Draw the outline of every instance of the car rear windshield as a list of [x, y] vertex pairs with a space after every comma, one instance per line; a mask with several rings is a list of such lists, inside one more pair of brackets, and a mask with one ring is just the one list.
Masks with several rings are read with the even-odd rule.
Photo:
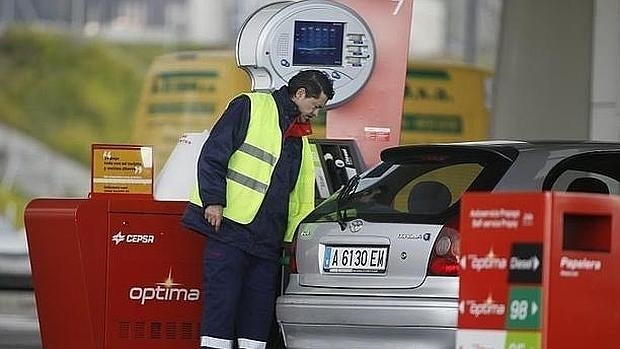
[[489, 191], [493, 189], [517, 156], [517, 151], [511, 148], [506, 148], [501, 151], [495, 148], [442, 146], [427, 146], [400, 147], [381, 154], [384, 161], [358, 179], [350, 180], [348, 185], [322, 203], [306, 220], [312, 222], [360, 219], [377, 222], [403, 222], [441, 224], [458, 214], [459, 201], [465, 191]]

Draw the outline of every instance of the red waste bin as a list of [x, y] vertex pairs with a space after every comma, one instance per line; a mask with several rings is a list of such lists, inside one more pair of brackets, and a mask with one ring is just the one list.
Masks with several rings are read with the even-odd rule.
[[42, 341], [44, 349], [99, 348], [131, 349], [140, 348], [197, 348], [199, 344], [199, 325], [202, 298], [201, 287], [201, 262], [205, 238], [181, 227], [180, 220], [186, 202], [166, 202], [111, 195], [86, 199], [35, 199], [26, 207], [25, 221]]
[[463, 196], [461, 210], [461, 224], [462, 232], [459, 311], [457, 341], [457, 349], [500, 349], [618, 348], [617, 338], [620, 325], [620, 198], [595, 194], [549, 193], [471, 193]]

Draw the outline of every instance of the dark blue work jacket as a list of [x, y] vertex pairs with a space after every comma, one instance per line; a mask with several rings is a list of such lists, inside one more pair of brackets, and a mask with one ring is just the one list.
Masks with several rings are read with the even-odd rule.
[[[289, 196], [294, 187], [299, 174], [302, 154], [302, 145], [301, 138], [283, 136], [283, 144], [282, 151], [274, 170], [271, 182], [257, 214], [251, 223], [244, 225], [224, 218], [218, 232], [204, 219], [204, 209], [190, 202], [182, 218], [182, 223], [188, 228], [206, 236], [237, 247], [253, 255], [263, 258], [275, 260], [279, 259], [283, 236], [287, 225]], [[206, 206], [212, 204], [226, 205], [226, 176], [229, 158], [244, 141], [248, 129], [250, 113], [250, 101], [247, 96], [241, 95], [230, 102], [229, 106], [215, 125], [202, 148], [198, 161], [198, 173], [208, 173], [198, 179], [202, 202]], [[283, 134], [299, 113], [298, 108], [289, 97], [286, 86], [272, 93], [278, 109], [280, 129]]]

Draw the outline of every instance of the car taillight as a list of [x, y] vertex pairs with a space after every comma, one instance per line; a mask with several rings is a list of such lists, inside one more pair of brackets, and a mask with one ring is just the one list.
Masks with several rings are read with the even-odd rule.
[[297, 239], [295, 235], [295, 237], [291, 243], [285, 245], [284, 250], [284, 259], [283, 264], [286, 265], [288, 273], [297, 273], [296, 252]]
[[428, 276], [458, 276], [459, 266], [458, 262], [460, 254], [460, 235], [458, 229], [458, 219], [456, 221], [445, 225], [441, 230], [434, 244], [428, 268]]

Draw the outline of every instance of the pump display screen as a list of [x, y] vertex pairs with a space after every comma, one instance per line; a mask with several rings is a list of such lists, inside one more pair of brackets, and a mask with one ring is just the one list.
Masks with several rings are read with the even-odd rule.
[[344, 22], [298, 21], [295, 21], [294, 32], [293, 59], [293, 65], [310, 65], [333, 66], [342, 66], [342, 46], [343, 42]]

